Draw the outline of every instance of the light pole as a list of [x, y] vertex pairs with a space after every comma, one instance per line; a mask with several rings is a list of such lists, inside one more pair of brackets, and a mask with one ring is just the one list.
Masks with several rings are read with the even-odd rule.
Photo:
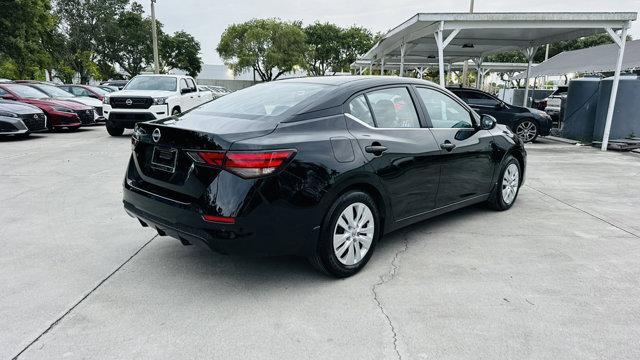
[[151, 0], [151, 6], [152, 28], [152, 36], [154, 63], [154, 73], [159, 74], [159, 59], [158, 52], [157, 33], [156, 29], [155, 8], [155, 2], [158, 0]]

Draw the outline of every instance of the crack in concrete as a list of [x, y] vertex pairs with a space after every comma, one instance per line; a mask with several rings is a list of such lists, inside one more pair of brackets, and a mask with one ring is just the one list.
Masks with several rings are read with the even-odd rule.
[[17, 354], [11, 360], [16, 360], [27, 350], [31, 347], [37, 342], [45, 335], [52, 330], [68, 315], [85, 300], [92, 294], [102, 285], [114, 275], [128, 263], [137, 255], [159, 235], [155, 235], [137, 250], [126, 260], [121, 264], [107, 276], [103, 279], [79, 300], [66, 311], [58, 318], [53, 322], [41, 333], [33, 340], [27, 345]]
[[371, 287], [371, 291], [373, 294], [373, 298], [381, 312], [385, 317], [393, 335], [393, 343], [394, 349], [397, 355], [397, 358], [401, 360], [402, 358], [397, 345], [398, 340], [398, 336], [395, 328], [392, 322], [390, 317], [385, 310], [380, 300], [376, 289], [381, 286], [390, 281], [394, 278], [399, 268], [396, 262], [401, 254], [407, 251], [408, 247], [408, 235], [409, 234], [405, 233], [404, 240], [404, 247], [398, 251], [396, 253], [391, 263], [392, 269], [387, 273], [380, 276], [380, 281], [375, 284]]

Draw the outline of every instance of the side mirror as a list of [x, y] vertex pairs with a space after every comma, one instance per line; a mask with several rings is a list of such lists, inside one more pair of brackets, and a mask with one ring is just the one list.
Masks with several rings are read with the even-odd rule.
[[498, 109], [502, 109], [506, 108], [506, 107], [505, 103], [501, 102], [498, 102], [495, 107]]
[[185, 94], [191, 91], [189, 90], [191, 89], [185, 88], [180, 90], [181, 94]]
[[497, 124], [497, 121], [493, 116], [489, 115], [482, 115], [481, 120], [480, 128], [483, 130], [490, 130], [495, 128]]
[[1, 98], [5, 100], [16, 100], [16, 99], [13, 95], [9, 94], [5, 94], [1, 96], [0, 97]]

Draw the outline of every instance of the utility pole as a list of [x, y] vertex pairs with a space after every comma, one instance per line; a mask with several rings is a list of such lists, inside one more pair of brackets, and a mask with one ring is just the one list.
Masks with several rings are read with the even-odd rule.
[[155, 2], [158, 0], [151, 0], [151, 6], [152, 28], [152, 39], [153, 45], [154, 67], [154, 73], [159, 74], [159, 61], [158, 50], [157, 33], [156, 29], [155, 6]]
[[[463, 86], [468, 86], [468, 60], [465, 60], [463, 64], [463, 68], [462, 81]], [[474, 0], [470, 0], [470, 8], [469, 12], [472, 13], [474, 13]]]

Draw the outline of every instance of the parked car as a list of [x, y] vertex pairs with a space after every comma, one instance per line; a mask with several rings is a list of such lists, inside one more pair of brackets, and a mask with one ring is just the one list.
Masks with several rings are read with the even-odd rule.
[[176, 115], [189, 110], [210, 100], [207, 96], [202, 94], [198, 89], [192, 77], [179, 75], [140, 75], [131, 79], [123, 90], [109, 94], [104, 97], [104, 113], [108, 118], [106, 127], [109, 134], [113, 136], [118, 136], [123, 134], [125, 128], [132, 129], [137, 122], [164, 118], [172, 115]]
[[204, 97], [208, 100], [206, 101], [210, 101], [215, 99], [213, 91], [211, 90], [206, 86], [199, 85], [197, 86], [199, 91], [202, 95]]
[[233, 93], [178, 116], [137, 124], [132, 139], [133, 149], [124, 181], [124, 209], [131, 215], [160, 234], [175, 237], [185, 244], [200, 242], [221, 253], [288, 254], [308, 256], [319, 269], [337, 277], [351, 276], [365, 266], [382, 235], [434, 216], [476, 203], [487, 202], [497, 210], [507, 210], [514, 204], [525, 174], [526, 152], [519, 138], [489, 115], [480, 116], [449, 91], [427, 81], [398, 77], [337, 76], [285, 80], [260, 84]]
[[54, 99], [42, 92], [25, 84], [7, 83], [0, 83], [0, 98], [24, 103], [34, 105], [43, 111], [47, 118], [47, 127], [51, 130], [58, 130], [64, 128], [71, 130], [76, 130], [82, 125], [81, 118], [91, 118], [93, 115], [93, 109], [77, 102]]
[[108, 93], [114, 92], [120, 90], [117, 87], [104, 85], [95, 85]]
[[559, 123], [561, 121], [565, 106], [568, 93], [568, 86], [558, 86], [558, 88], [550, 95], [545, 99], [540, 102], [540, 106], [544, 106], [544, 111], [549, 115], [550, 115], [554, 122]]
[[105, 95], [114, 91], [107, 91], [100, 87], [96, 86], [76, 84], [66, 84], [64, 85], [58, 85], [59, 88], [72, 94], [78, 97], [87, 97], [99, 100], [100, 102], [100, 108], [102, 108], [102, 102]]
[[503, 124], [509, 127], [513, 131], [525, 142], [531, 142], [536, 140], [538, 136], [548, 136], [553, 124], [549, 115], [542, 111], [536, 109], [517, 106], [509, 104], [490, 94], [479, 90], [459, 87], [451, 87], [450, 90], [477, 112], [482, 115], [486, 114], [495, 117], [499, 124]]
[[101, 84], [99, 85], [113, 87], [117, 89], [118, 90], [122, 90], [128, 82], [130, 80], [110, 80], [99, 83]]
[[206, 86], [213, 92], [214, 98], [218, 98], [226, 95], [232, 92], [221, 86]]
[[34, 132], [38, 132], [47, 130], [46, 123], [46, 116], [39, 108], [31, 105], [14, 101], [9, 101], [0, 99], [0, 135], [10, 135], [20, 137], [25, 137]]
[[34, 88], [44, 93], [50, 97], [56, 99], [76, 102], [90, 107], [93, 109], [92, 116], [81, 116], [82, 125], [92, 125], [98, 122], [104, 122], [102, 101], [96, 99], [85, 97], [78, 97], [56, 86], [46, 83], [27, 81], [23, 81], [20, 83]]

